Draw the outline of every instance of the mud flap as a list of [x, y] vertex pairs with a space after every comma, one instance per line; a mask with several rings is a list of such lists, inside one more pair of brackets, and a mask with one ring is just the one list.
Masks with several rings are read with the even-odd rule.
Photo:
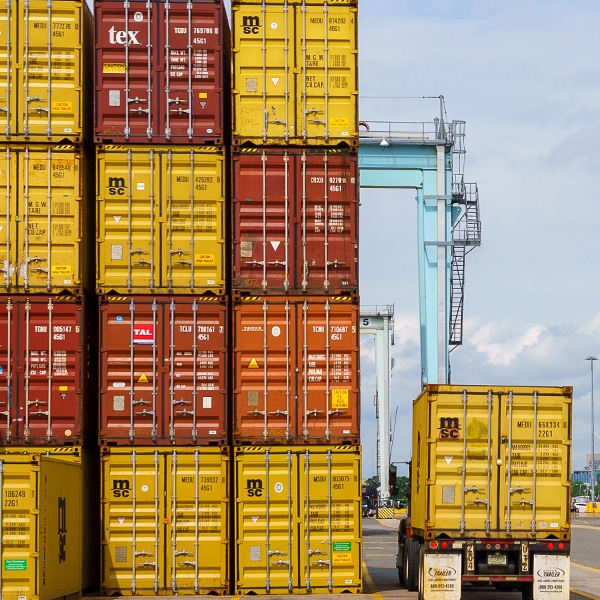
[[425, 553], [423, 559], [423, 596], [424, 600], [461, 600], [461, 554], [429, 554]]
[[569, 556], [561, 555], [541, 555], [535, 554], [534, 559], [533, 600], [543, 600], [550, 598], [553, 600], [569, 600], [570, 596], [570, 561]]

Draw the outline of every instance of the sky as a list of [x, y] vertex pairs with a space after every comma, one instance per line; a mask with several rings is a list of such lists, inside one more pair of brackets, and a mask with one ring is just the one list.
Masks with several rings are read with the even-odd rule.
[[[595, 195], [600, 183], [600, 154], [595, 135], [600, 128], [600, 61], [598, 55], [600, 4], [595, 0], [419, 0], [359, 0], [359, 116], [362, 121], [432, 121], [439, 113], [439, 101], [423, 98], [444, 96], [448, 118], [466, 121], [466, 153], [465, 181], [478, 183], [483, 244], [467, 255], [463, 344], [451, 353], [452, 384], [573, 386], [573, 469], [582, 469], [591, 450], [591, 377], [589, 355], [600, 356], [600, 259], [597, 231], [600, 220], [600, 205]], [[366, 190], [361, 191], [360, 228], [360, 285], [362, 305], [394, 305], [395, 319], [391, 389], [392, 461], [409, 460], [412, 400], [420, 393], [418, 287], [415, 191], [406, 190]], [[376, 430], [375, 413], [374, 346], [370, 336], [361, 336], [362, 439], [373, 440]], [[369, 477], [377, 471], [374, 444], [363, 444], [363, 477]], [[596, 365], [595, 412], [600, 415], [600, 360]], [[596, 420], [595, 452], [600, 455], [600, 421]], [[397, 473], [406, 474], [402, 464]]]

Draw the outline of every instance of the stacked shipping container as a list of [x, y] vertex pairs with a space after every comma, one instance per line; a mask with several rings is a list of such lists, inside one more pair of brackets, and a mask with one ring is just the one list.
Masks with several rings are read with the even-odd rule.
[[226, 389], [227, 368], [228, 304], [226, 292], [226, 156], [224, 146], [230, 136], [227, 118], [229, 35], [226, 14], [221, 0], [154, 1], [97, 0], [95, 4], [96, 28], [95, 92], [96, 192], [96, 290], [99, 300], [100, 441], [102, 477], [102, 594], [223, 594], [229, 590], [229, 460]]
[[97, 459], [94, 452], [97, 424], [94, 303], [87, 295], [93, 288], [93, 273], [87, 268], [93, 261], [93, 168], [88, 145], [91, 134], [91, 71], [92, 17], [84, 0], [17, 0], [0, 6], [0, 167], [0, 183], [6, 199], [0, 212], [0, 445], [0, 482], [3, 516], [1, 524], [0, 593], [4, 599], [35, 595], [44, 600], [72, 594], [98, 584], [94, 554], [95, 534], [90, 522], [99, 508]]
[[233, 517], [236, 536], [234, 593], [316, 593], [361, 591], [361, 500], [359, 372], [358, 236], [357, 109], [357, 0], [329, 2], [322, 0], [232, 0], [232, 224], [232, 438], [234, 449], [234, 491], [237, 508]]

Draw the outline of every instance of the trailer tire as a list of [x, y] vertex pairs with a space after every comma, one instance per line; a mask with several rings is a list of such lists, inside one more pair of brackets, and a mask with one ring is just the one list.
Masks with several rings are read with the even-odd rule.
[[407, 567], [406, 578], [406, 587], [408, 591], [418, 591], [419, 563], [419, 558], [420, 546], [418, 542], [411, 538], [406, 539], [408, 543], [405, 547], [405, 563]]
[[418, 557], [419, 557], [418, 564], [418, 600], [424, 600], [424, 546], [420, 545]]

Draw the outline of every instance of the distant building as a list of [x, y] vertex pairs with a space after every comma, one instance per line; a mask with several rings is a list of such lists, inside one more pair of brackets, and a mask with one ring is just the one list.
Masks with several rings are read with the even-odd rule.
[[[591, 452], [590, 454], [586, 454], [586, 462], [585, 469], [591, 470]], [[594, 461], [595, 465], [593, 466], [597, 466], [600, 467], [600, 454], [594, 454]]]

